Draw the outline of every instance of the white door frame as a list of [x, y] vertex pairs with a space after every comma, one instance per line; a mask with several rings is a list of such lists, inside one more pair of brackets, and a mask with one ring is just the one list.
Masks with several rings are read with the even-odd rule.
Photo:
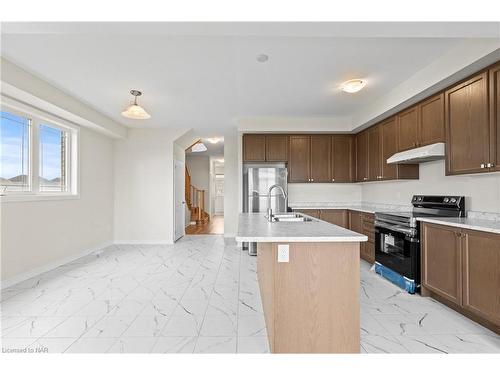
[[[173, 232], [174, 242], [176, 241], [185, 235], [185, 200], [184, 196], [185, 186], [185, 182], [184, 177], [181, 178], [182, 181], [178, 181], [177, 176], [177, 171], [179, 168], [182, 172], [182, 177], [184, 174], [185, 166], [185, 162], [180, 160], [174, 160], [174, 171], [173, 175], [174, 193], [174, 213]], [[178, 194], [182, 192], [181, 202], [178, 202]], [[178, 213], [178, 204], [182, 204], [181, 208]], [[178, 234], [178, 228], [183, 228]]]

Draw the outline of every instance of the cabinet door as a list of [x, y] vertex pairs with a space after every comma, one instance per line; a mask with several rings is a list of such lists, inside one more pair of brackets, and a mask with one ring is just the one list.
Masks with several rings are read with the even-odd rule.
[[311, 138], [311, 159], [310, 174], [311, 182], [331, 182], [332, 177], [331, 176], [331, 153], [332, 149], [331, 142], [331, 136], [327, 135], [313, 135]]
[[355, 232], [362, 234], [363, 230], [361, 218], [361, 212], [349, 210], [349, 229]]
[[489, 129], [487, 73], [482, 73], [450, 89], [445, 92], [445, 107], [446, 141], [447, 150], [446, 155], [446, 174], [459, 174], [481, 172], [487, 172], [486, 164], [489, 160]]
[[382, 178], [382, 164], [381, 127], [377, 125], [372, 127], [368, 131], [368, 178], [372, 181], [377, 180]]
[[243, 161], [265, 161], [266, 153], [265, 139], [265, 135], [251, 134], [245, 134], [243, 137]]
[[463, 270], [463, 307], [497, 324], [500, 324], [500, 235], [474, 231], [464, 231], [463, 252], [464, 267]]
[[320, 219], [339, 226], [346, 228], [348, 228], [349, 217], [348, 212], [347, 210], [339, 209], [322, 209], [320, 213]]
[[422, 146], [445, 141], [444, 109], [444, 94], [441, 93], [426, 100], [419, 105], [419, 128], [418, 130], [419, 136], [418, 145]]
[[423, 222], [422, 239], [422, 285], [428, 289], [456, 304], [461, 306], [462, 300], [462, 263], [461, 250], [460, 231], [454, 228], [424, 223]]
[[270, 162], [273, 161], [280, 162], [284, 162], [288, 161], [288, 136], [284, 135], [266, 135], [266, 161]]
[[367, 132], [363, 131], [356, 135], [356, 181], [362, 182], [368, 180], [368, 141]]
[[354, 182], [355, 167], [354, 142], [354, 137], [350, 135], [338, 135], [332, 136], [332, 182]]
[[492, 165], [491, 170], [500, 171], [500, 64], [496, 64], [489, 72], [490, 100], [490, 162]]
[[397, 165], [393, 164], [387, 164], [387, 159], [393, 155], [398, 152], [397, 147], [397, 121], [395, 117], [394, 117], [381, 124], [382, 132], [382, 175], [384, 179], [396, 179], [398, 176], [397, 169]]
[[418, 145], [418, 109], [416, 106], [408, 109], [397, 116], [398, 122], [398, 151], [402, 151], [417, 147]]
[[311, 154], [310, 141], [310, 136], [290, 136], [289, 165], [289, 172], [290, 182], [309, 182], [310, 178], [310, 158]]

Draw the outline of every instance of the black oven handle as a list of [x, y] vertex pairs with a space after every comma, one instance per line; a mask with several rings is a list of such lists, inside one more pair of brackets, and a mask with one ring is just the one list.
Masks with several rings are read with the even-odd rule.
[[413, 229], [407, 229], [389, 225], [384, 224], [378, 221], [375, 221], [375, 228], [378, 228], [376, 227], [387, 229], [396, 232], [404, 234], [410, 236], [414, 236], [415, 234], [415, 230]]

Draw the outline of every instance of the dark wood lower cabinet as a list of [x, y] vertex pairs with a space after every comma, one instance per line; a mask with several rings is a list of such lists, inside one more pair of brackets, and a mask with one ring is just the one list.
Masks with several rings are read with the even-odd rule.
[[485, 232], [468, 230], [442, 225], [422, 223], [421, 246], [422, 260], [422, 295], [432, 297], [446, 304], [450, 307], [494, 331], [500, 334], [500, 235]]
[[462, 280], [461, 245], [459, 236], [460, 232], [455, 228], [428, 224], [424, 224], [422, 232], [422, 249], [421, 253], [422, 261], [422, 285], [428, 289], [438, 294], [452, 302], [460, 305], [462, 301]]
[[464, 308], [493, 322], [500, 325], [500, 236], [495, 234], [483, 233], [475, 231], [464, 231], [463, 236], [463, 304]]
[[349, 228], [349, 215], [347, 210], [341, 209], [322, 209], [320, 213], [320, 219], [325, 221], [345, 228]]

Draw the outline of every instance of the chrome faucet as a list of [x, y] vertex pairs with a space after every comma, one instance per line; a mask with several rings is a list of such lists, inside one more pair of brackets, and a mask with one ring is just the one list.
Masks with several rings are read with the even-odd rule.
[[285, 199], [285, 211], [287, 210], [288, 204], [288, 199], [287, 195], [282, 186], [275, 184], [270, 187], [268, 192], [267, 201], [267, 217], [268, 221], [272, 222], [273, 220], [273, 215], [271, 205], [271, 194], [273, 189], [276, 188], [280, 189], [280, 190], [282, 194]]

